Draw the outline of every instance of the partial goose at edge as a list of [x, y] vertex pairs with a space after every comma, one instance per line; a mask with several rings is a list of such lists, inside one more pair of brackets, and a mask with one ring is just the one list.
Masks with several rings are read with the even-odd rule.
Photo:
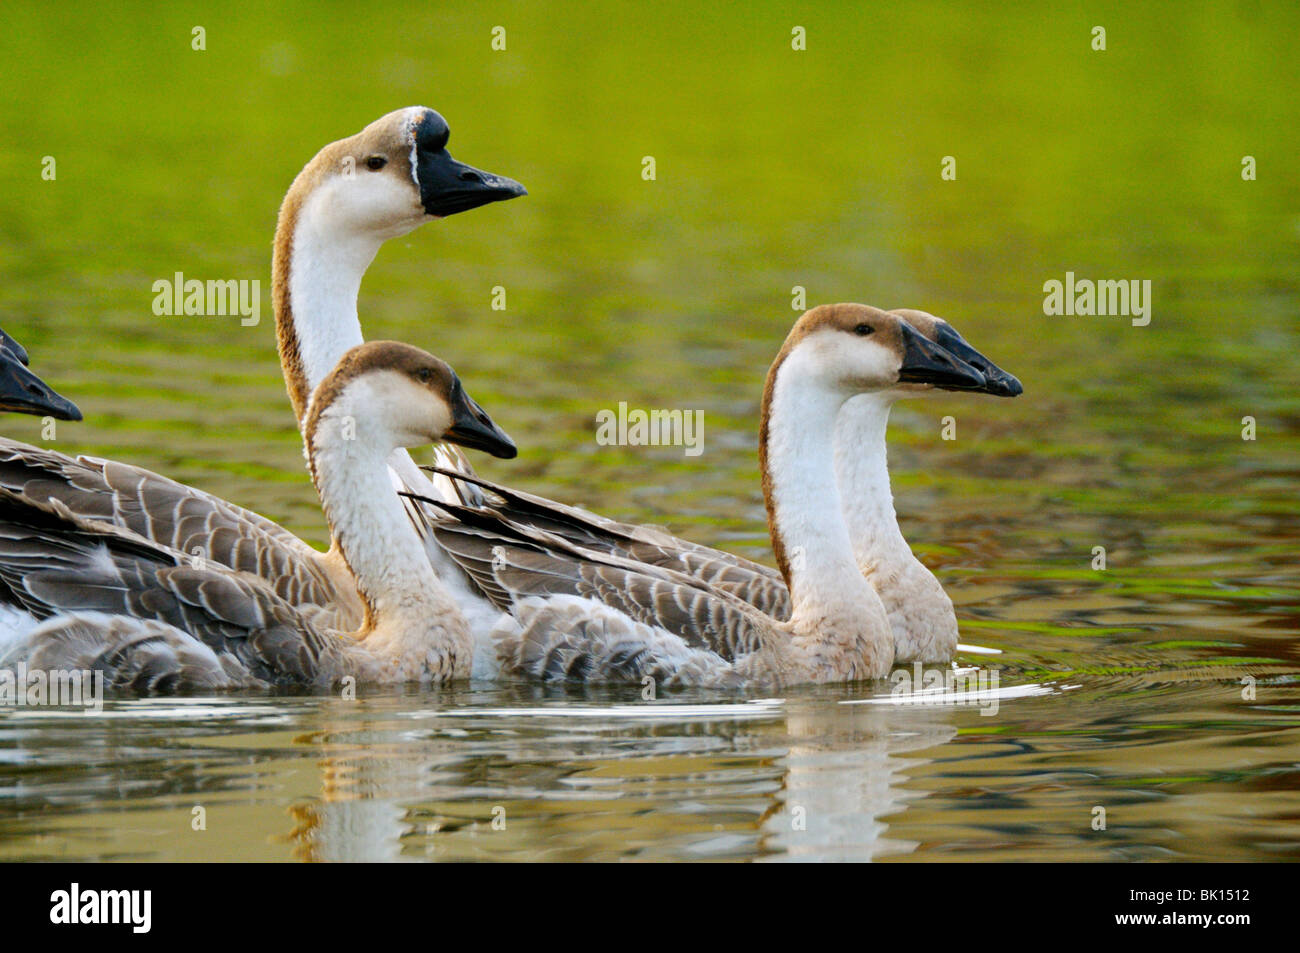
[[25, 349], [8, 334], [0, 329], [0, 412], [13, 412], [39, 416], [50, 416], [60, 420], [77, 421], [82, 419], [82, 413], [75, 404], [58, 393], [28, 368], [29, 357]]

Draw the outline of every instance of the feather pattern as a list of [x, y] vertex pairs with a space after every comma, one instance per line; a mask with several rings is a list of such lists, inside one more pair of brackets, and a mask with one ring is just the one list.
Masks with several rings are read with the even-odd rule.
[[[40, 626], [27, 637], [28, 651], [51, 668], [83, 667], [73, 664], [94, 654], [99, 663], [88, 667], [114, 671], [150, 668], [147, 660], [106, 664], [134, 643], [154, 654], [161, 645], [185, 646], [192, 657], [201, 644], [230, 677], [246, 683], [327, 685], [345, 669], [346, 644], [320, 631], [257, 577], [214, 564], [196, 568], [182, 555], [116, 525], [77, 516], [57, 501], [41, 503], [0, 487], [0, 598], [42, 620], [63, 618], [67, 625]], [[91, 650], [92, 619], [110, 618], [124, 620], [101, 631], [102, 649]], [[145, 630], [131, 631], [134, 621], [152, 622]], [[205, 673], [199, 684], [212, 680]]]
[[30, 633], [23, 659], [30, 669], [91, 671], [103, 673], [106, 689], [141, 694], [167, 694], [184, 689], [207, 691], [237, 688], [267, 688], [271, 684], [258, 678], [231, 655], [218, 655], [201, 641], [168, 624], [152, 620], [97, 613], [81, 612], [54, 617]]
[[74, 516], [106, 522], [189, 558], [196, 565], [209, 562], [262, 578], [282, 600], [317, 618], [321, 624], [345, 627], [359, 625], [362, 608], [346, 571], [270, 520], [215, 496], [135, 466], [84, 456], [74, 458], [0, 437], [0, 487], [12, 494], [38, 502], [56, 501]]
[[[508, 615], [493, 633], [499, 663], [505, 671], [537, 678], [576, 677], [591, 681], [638, 681], [648, 673], [672, 684], [738, 684], [736, 662], [747, 668], [773, 667], [777, 674], [791, 665], [767, 640], [769, 621], [743, 600], [700, 584], [698, 580], [670, 568], [647, 565], [615, 554], [591, 551], [532, 526], [513, 524], [494, 511], [437, 503], [449, 515], [433, 525], [438, 542]], [[558, 665], [551, 651], [574, 660], [572, 664]]]
[[439, 466], [425, 468], [461, 486], [474, 486], [489, 492], [480, 496], [479, 507], [494, 512], [511, 524], [538, 529], [594, 552], [616, 556], [645, 565], [674, 570], [691, 577], [701, 586], [733, 595], [769, 617], [788, 620], [791, 610], [789, 590], [779, 571], [746, 558], [675, 537], [660, 527], [621, 523], [584, 510]]

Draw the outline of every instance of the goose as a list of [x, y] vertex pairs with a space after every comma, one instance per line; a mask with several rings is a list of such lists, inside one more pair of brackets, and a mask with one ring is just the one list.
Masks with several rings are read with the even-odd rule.
[[26, 350], [4, 331], [0, 329], [0, 411], [53, 417], [60, 420], [77, 421], [82, 419], [82, 414], [75, 404], [55, 391], [27, 367], [29, 358]]
[[355, 632], [326, 628], [279, 596], [262, 577], [214, 563], [203, 563], [112, 523], [79, 517], [55, 500], [43, 501], [0, 489], [0, 600], [11, 613], [41, 620], [27, 631], [12, 632], [1, 664], [25, 663], [30, 669], [99, 671], [110, 688], [143, 691], [296, 685], [328, 687], [348, 676], [367, 682], [440, 682], [469, 675], [474, 643], [453, 596], [439, 582], [390, 479], [387, 463], [394, 449], [445, 440], [502, 457], [514, 457], [516, 446], [470, 397], [449, 365], [408, 344], [380, 340], [349, 349], [308, 399], [303, 430], [306, 457], [340, 556], [352, 576], [365, 612]]
[[[860, 570], [878, 592], [889, 615], [898, 662], [948, 662], [957, 647], [958, 622], [951, 601], [932, 572], [915, 557], [899, 529], [889, 481], [885, 437], [889, 413], [897, 399], [934, 392], [930, 383], [904, 382], [893, 387], [855, 396], [845, 404], [835, 422], [835, 469], [846, 525]], [[456, 476], [460, 482], [471, 482], [493, 495], [489, 506], [506, 520], [552, 533], [579, 547], [685, 573], [701, 584], [728, 592], [770, 616], [786, 619], [792, 608], [783, 574], [751, 560], [674, 537], [658, 528], [621, 523], [476, 477]], [[982, 373], [985, 383], [969, 391], [1004, 397], [1015, 397], [1024, 391], [1020, 381], [973, 348], [946, 320], [916, 309], [895, 309], [888, 313], [904, 320], [915, 330]], [[449, 469], [433, 467], [439, 475], [455, 476]]]
[[532, 677], [636, 682], [648, 676], [665, 685], [752, 686], [779, 687], [793, 683], [845, 681], [885, 676], [895, 659], [894, 635], [882, 601], [858, 567], [841, 506], [835, 470], [836, 417], [849, 399], [911, 383], [946, 388], [982, 388], [988, 383], [980, 372], [916, 331], [901, 317], [863, 305], [843, 304], [814, 308], [796, 321], [768, 373], [763, 394], [759, 449], [762, 485], [773, 549], [793, 607], [787, 620], [764, 613], [726, 588], [708, 584], [699, 576], [607, 551], [591, 550], [537, 526], [512, 522], [493, 509], [440, 502], [448, 517], [434, 524], [438, 540], [507, 614], [492, 632], [502, 672]]
[[[356, 307], [361, 279], [383, 243], [431, 221], [527, 193], [515, 180], [477, 169], [453, 159], [447, 149], [450, 131], [446, 120], [434, 110], [416, 106], [388, 113], [356, 134], [324, 146], [296, 176], [280, 207], [274, 242], [272, 269], [278, 348], [289, 396], [300, 426], [305, 424], [310, 395], [348, 350], [364, 342]], [[207, 493], [128, 464], [86, 456], [72, 457], [0, 438], [0, 487], [39, 500], [53, 499], [78, 516], [110, 522], [167, 548], [263, 577], [285, 601], [315, 615], [320, 624], [344, 628], [358, 625], [364, 610], [337, 546], [323, 555], [269, 520]], [[422, 531], [436, 570], [480, 628], [496, 621], [497, 611], [469, 585], [453, 561], [439, 557], [426, 527]], [[403, 448], [393, 454], [394, 481], [436, 498], [451, 492], [449, 483], [432, 484]], [[444, 445], [436, 451], [439, 462], [472, 474], [465, 457]], [[422, 521], [420, 510], [407, 502], [413, 520]]]

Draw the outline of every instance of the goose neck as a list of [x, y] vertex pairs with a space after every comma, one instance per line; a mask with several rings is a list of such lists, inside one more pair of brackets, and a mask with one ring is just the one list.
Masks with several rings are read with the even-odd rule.
[[863, 572], [883, 559], [892, 560], [912, 555], [899, 529], [892, 497], [887, 458], [886, 430], [894, 398], [887, 394], [865, 394], [853, 397], [844, 404], [837, 419], [834, 437], [836, 482], [840, 490], [843, 514], [854, 551], [855, 560]]
[[472, 653], [464, 620], [452, 597], [437, 578], [392, 482], [387, 464], [395, 444], [376, 413], [364, 413], [365, 402], [350, 391], [365, 390], [354, 385], [343, 396], [312, 415], [307, 424], [307, 451], [309, 464], [336, 547], [353, 576], [365, 608], [365, 621], [358, 637], [376, 653], [408, 665], [410, 677], [420, 678], [432, 668], [443, 674], [450, 666], [458, 674], [469, 664]]
[[945, 657], [943, 651], [929, 653], [929, 645], [952, 647], [957, 642], [957, 623], [952, 603], [933, 573], [916, 558], [901, 532], [894, 507], [887, 462], [886, 429], [894, 398], [889, 393], [857, 396], [845, 403], [837, 420], [835, 440], [836, 481], [841, 489], [844, 520], [851, 538], [855, 560], [861, 572], [881, 598], [890, 619], [900, 658]]
[[292, 189], [279, 216], [273, 258], [273, 295], [282, 368], [295, 411], [301, 423], [306, 413], [309, 397], [346, 351], [364, 342], [356, 307], [362, 278], [383, 243], [383, 236], [338, 226], [333, 220], [327, 195], [312, 192], [302, 199]]
[[793, 611], [790, 624], [797, 633], [824, 641], [832, 636], [845, 638], [857, 652], [864, 651], [864, 643], [877, 641], [889, 632], [880, 601], [858, 570], [842, 515], [834, 468], [835, 420], [844, 399], [843, 393], [819, 382], [796, 349], [769, 374], [760, 444], [764, 491], [774, 549], [791, 593]]

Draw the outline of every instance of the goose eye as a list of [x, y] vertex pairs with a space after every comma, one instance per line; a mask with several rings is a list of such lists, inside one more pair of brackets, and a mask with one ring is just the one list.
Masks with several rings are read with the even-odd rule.
[[431, 381], [432, 377], [432, 371], [428, 368], [421, 368], [416, 371], [416, 376], [419, 381], [423, 383], [427, 383]]
[[874, 331], [874, 327], [864, 323], [857, 325], [854, 329], [854, 333], [860, 336], [866, 336], [872, 334]]
[[376, 155], [372, 155], [366, 161], [367, 168], [373, 171], [377, 171], [383, 168], [387, 164], [387, 160], [384, 156]]

